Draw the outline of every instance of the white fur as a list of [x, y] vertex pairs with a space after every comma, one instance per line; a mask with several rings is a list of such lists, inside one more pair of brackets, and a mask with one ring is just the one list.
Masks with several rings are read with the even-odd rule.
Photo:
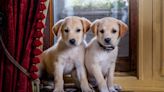
[[[93, 81], [94, 79], [94, 77], [99, 88], [100, 92], [117, 92], [113, 84], [115, 67], [117, 57], [118, 53], [118, 44], [120, 40], [121, 36], [123, 36], [125, 31], [127, 30], [127, 25], [120, 21], [116, 19], [108, 17], [100, 19], [99, 19], [94, 22], [93, 23], [91, 27], [92, 31], [94, 32], [95, 36], [91, 41], [87, 47], [86, 50], [85, 61], [85, 65], [87, 69], [88, 73], [89, 80]], [[111, 38], [110, 43], [105, 42], [106, 37], [107, 38]], [[114, 47], [114, 49], [105, 49], [106, 47], [110, 47], [108, 46], [113, 46], [110, 48]], [[103, 29], [103, 33], [102, 31]]]
[[[115, 47], [115, 49], [111, 51], [107, 52], [109, 51], [106, 51], [102, 50], [102, 49], [98, 44], [96, 38], [93, 38], [89, 45], [88, 46], [86, 51], [85, 62], [86, 67], [89, 74], [89, 77], [93, 77], [97, 78], [96, 77], [98, 78], [96, 79], [99, 86], [100, 91], [103, 92], [108, 92], [108, 84], [107, 86], [106, 81], [104, 77], [106, 77], [106, 79], [109, 74], [110, 76], [109, 72], [109, 69], [112, 68], [112, 65], [115, 64], [117, 57], [118, 51], [118, 47]], [[103, 77], [100, 77], [100, 75], [103, 75]], [[98, 71], [99, 71], [101, 72], [97, 72]], [[96, 74], [93, 73], [95, 73], [96, 71]], [[98, 70], [99, 69], [101, 70]]]
[[[84, 92], [91, 92], [93, 91], [89, 86], [86, 74], [85, 66], [84, 65], [84, 58], [86, 43], [84, 40], [84, 36], [86, 32], [89, 28], [90, 27], [90, 23], [87, 19], [73, 16], [71, 16], [57, 22], [54, 27], [55, 31], [54, 29], [55, 34], [61, 33], [60, 37], [55, 45], [44, 51], [41, 57], [42, 59], [42, 61], [40, 65], [40, 71], [44, 70], [50, 75], [54, 77], [54, 80], [55, 88], [53, 92], [64, 92], [63, 86], [64, 84], [63, 75], [67, 74], [71, 74], [72, 72], [76, 70], [77, 78], [79, 80], [81, 89]], [[72, 37], [76, 41], [74, 45], [73, 45], [70, 43], [69, 42]], [[69, 32], [65, 32], [65, 28], [66, 28], [70, 31]], [[78, 28], [82, 31], [78, 32], [77, 33], [77, 29]]]

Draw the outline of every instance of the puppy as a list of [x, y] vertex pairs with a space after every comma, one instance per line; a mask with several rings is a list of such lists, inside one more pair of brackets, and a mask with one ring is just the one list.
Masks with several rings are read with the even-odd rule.
[[86, 75], [86, 73], [84, 63], [85, 46], [86, 46], [84, 39], [85, 33], [89, 30], [91, 22], [85, 18], [83, 18], [75, 16], [69, 16], [71, 17], [67, 17], [64, 19], [59, 21], [54, 25], [53, 30], [56, 35], [60, 35], [58, 40], [56, 44], [43, 52], [42, 57], [42, 61], [40, 67], [41, 69], [46, 71], [49, 75], [54, 76], [54, 81], [55, 87], [53, 92], [64, 92], [63, 87], [64, 84], [63, 77], [64, 74], [70, 74], [75, 68], [76, 70], [78, 79], [80, 83], [81, 90], [84, 92], [92, 92], [92, 90], [90, 89]]
[[85, 61], [85, 65], [89, 74], [88, 75], [90, 80], [93, 80], [93, 78], [95, 79], [100, 91], [101, 92], [117, 92], [114, 87], [113, 84], [113, 80], [115, 68], [116, 60], [118, 53], [118, 44], [120, 40], [121, 36], [122, 38], [124, 34], [127, 30], [127, 25], [122, 22], [121, 21], [114, 18], [108, 17], [100, 19], [99, 19], [93, 22], [92, 26], [91, 24], [91, 29], [95, 35], [95, 36], [88, 45], [86, 49]]

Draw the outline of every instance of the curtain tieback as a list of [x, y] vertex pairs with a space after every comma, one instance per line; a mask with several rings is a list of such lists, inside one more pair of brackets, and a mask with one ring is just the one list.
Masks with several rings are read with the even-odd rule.
[[34, 78], [33, 78], [29, 72], [16, 61], [11, 55], [8, 51], [6, 47], [5, 46], [4, 42], [3, 42], [1, 34], [0, 35], [0, 41], [4, 50], [5, 54], [12, 64], [13, 64], [22, 72], [31, 79], [36, 79]]
[[[37, 76], [36, 78], [33, 78], [32, 74], [31, 74], [23, 67], [14, 59], [8, 51], [6, 47], [5, 46], [4, 42], [3, 42], [1, 34], [0, 35], [0, 41], [4, 50], [7, 57], [11, 62], [13, 64], [21, 71], [27, 76], [31, 79], [33, 79], [32, 82], [33, 88], [35, 86], [37, 87], [32, 89], [36, 91], [32, 91], [35, 92], [39, 92], [39, 88], [38, 90], [40, 82], [38, 78], [37, 80]], [[34, 70], [36, 70], [35, 68]]]

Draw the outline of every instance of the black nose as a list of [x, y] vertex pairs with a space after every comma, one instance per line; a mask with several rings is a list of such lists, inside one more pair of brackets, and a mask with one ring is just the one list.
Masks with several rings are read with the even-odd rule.
[[75, 39], [71, 39], [69, 40], [70, 44], [75, 44]]
[[112, 38], [106, 38], [103, 40], [107, 43], [110, 43], [111, 39]]

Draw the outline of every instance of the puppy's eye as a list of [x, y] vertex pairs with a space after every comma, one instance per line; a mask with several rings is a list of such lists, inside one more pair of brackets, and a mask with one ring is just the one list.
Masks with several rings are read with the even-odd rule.
[[78, 29], [77, 28], [76, 32], [80, 32], [82, 30]]
[[104, 32], [103, 28], [102, 30], [100, 30], [101, 33], [105, 33]]
[[113, 28], [112, 33], [115, 33], [118, 32], [114, 29]]
[[70, 31], [67, 29], [63, 30], [67, 33]]

